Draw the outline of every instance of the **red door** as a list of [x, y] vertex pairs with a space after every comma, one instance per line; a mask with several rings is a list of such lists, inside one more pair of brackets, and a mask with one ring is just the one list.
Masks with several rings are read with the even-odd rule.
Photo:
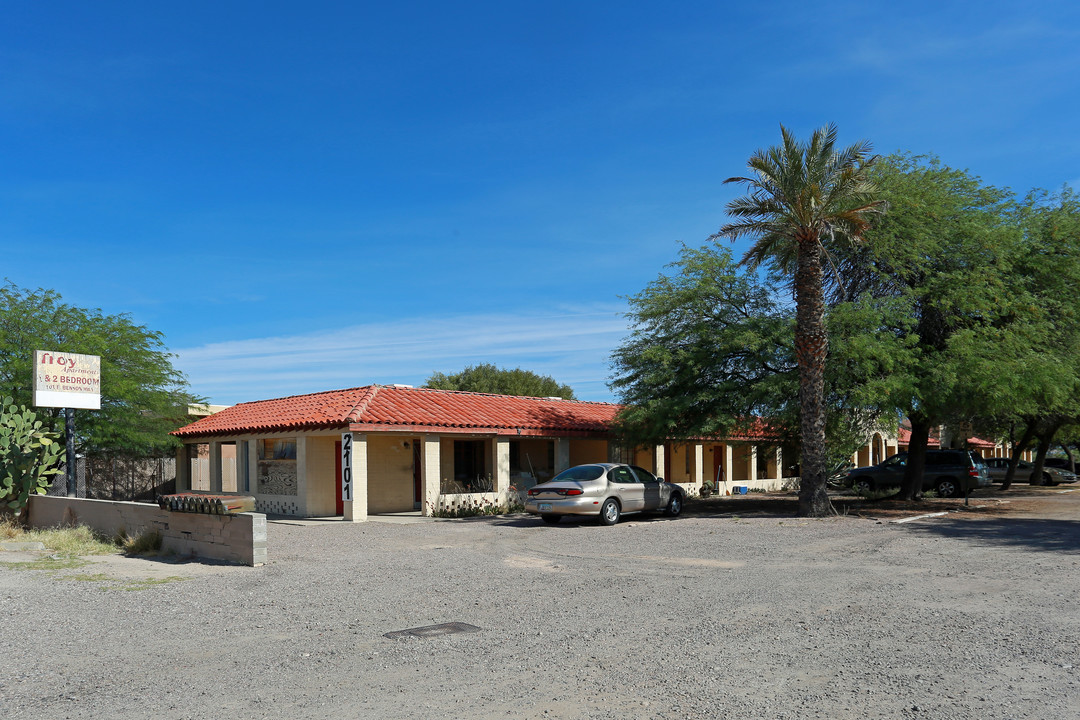
[[412, 441], [413, 453], [413, 473], [414, 495], [414, 508], [422, 508], [422, 499], [421, 495], [422, 491], [421, 476], [421, 440], [418, 438]]
[[342, 489], [341, 454], [342, 444], [339, 439], [335, 444], [335, 515], [344, 515], [344, 506], [342, 496]]
[[723, 446], [713, 446], [713, 465], [715, 473], [713, 480], [718, 484], [725, 481], [723, 463], [725, 454]]

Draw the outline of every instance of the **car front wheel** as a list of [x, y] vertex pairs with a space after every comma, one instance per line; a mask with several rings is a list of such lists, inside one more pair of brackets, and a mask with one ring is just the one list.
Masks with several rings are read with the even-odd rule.
[[956, 497], [959, 493], [959, 489], [955, 481], [948, 479], [937, 481], [935, 488], [939, 497], [946, 498]]
[[682, 497], [678, 494], [673, 494], [666, 509], [666, 514], [671, 517], [676, 517], [680, 515], [682, 510]]
[[617, 501], [613, 499], [607, 499], [604, 503], [601, 509], [600, 516], [600, 522], [604, 525], [611, 526], [618, 523], [621, 513], [619, 505]]

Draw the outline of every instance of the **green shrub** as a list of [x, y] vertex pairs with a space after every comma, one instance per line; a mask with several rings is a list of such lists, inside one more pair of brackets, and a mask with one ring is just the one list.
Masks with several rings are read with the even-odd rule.
[[429, 505], [432, 517], [441, 518], [460, 518], [495, 515], [499, 515], [524, 512], [524, 505], [512, 498], [507, 504], [499, 504], [488, 498], [483, 499], [455, 501], [450, 506], [438, 505]]

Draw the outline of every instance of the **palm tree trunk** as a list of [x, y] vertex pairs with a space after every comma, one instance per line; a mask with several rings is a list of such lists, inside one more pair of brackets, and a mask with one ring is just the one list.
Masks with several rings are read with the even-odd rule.
[[798, 245], [798, 261], [795, 277], [796, 313], [795, 348], [799, 374], [800, 413], [802, 452], [802, 467], [799, 496], [799, 512], [800, 516], [821, 517], [829, 514], [832, 508], [826, 492], [827, 470], [825, 429], [826, 417], [824, 402], [824, 370], [828, 348], [822, 275], [820, 242], [815, 234], [807, 233], [796, 238]]

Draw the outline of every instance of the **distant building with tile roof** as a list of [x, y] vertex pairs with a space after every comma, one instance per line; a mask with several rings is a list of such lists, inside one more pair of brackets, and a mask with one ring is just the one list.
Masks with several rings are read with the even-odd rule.
[[[172, 433], [184, 442], [177, 463], [177, 489], [254, 495], [259, 512], [306, 517], [339, 515], [358, 521], [373, 513], [419, 512], [428, 516], [438, 509], [485, 502], [503, 504], [520, 499], [523, 491], [569, 467], [592, 462], [621, 461], [639, 465], [695, 494], [704, 481], [714, 482], [721, 493], [735, 485], [761, 489], [778, 489], [795, 484], [798, 473], [793, 450], [782, 447], [766, 423], [759, 422], [746, 434], [725, 438], [683, 438], [644, 448], [623, 448], [611, 429], [622, 406], [615, 404], [416, 388], [403, 385], [372, 385], [244, 403], [220, 409]], [[897, 438], [876, 431], [851, 459], [856, 466], [875, 464], [907, 448], [910, 431], [902, 426]], [[346, 434], [352, 444], [351, 493], [343, 492], [342, 443]], [[971, 437], [967, 444], [987, 456], [1002, 454], [1001, 446]]]
[[[372, 385], [233, 405], [198, 420], [172, 433], [185, 443], [178, 456], [177, 489], [254, 495], [260, 512], [299, 516], [340, 516], [362, 520], [370, 513], [415, 512], [430, 514], [437, 509], [478, 501], [502, 504], [520, 497], [527, 488], [574, 465], [615, 460], [641, 465], [694, 493], [705, 479], [766, 489], [782, 487], [786, 476], [782, 452], [763, 425], [740, 438], [673, 441], [647, 448], [621, 448], [611, 429], [621, 406], [616, 404], [438, 390], [397, 385]], [[343, 500], [341, 450], [344, 433], [350, 433], [353, 446], [353, 500]]]

